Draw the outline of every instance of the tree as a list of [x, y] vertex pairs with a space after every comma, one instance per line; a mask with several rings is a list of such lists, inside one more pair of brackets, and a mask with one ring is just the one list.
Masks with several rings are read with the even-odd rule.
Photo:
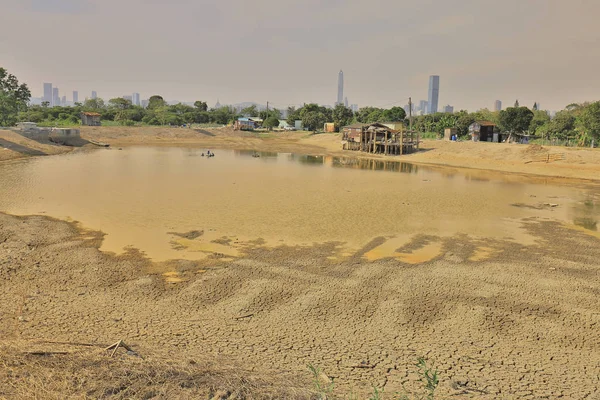
[[263, 121], [263, 127], [267, 128], [267, 129], [271, 130], [274, 128], [279, 126], [279, 120], [274, 116], [270, 116]]
[[349, 125], [354, 117], [352, 110], [346, 107], [342, 104], [337, 104], [333, 111], [332, 110], [333, 121], [337, 130], [344, 126]]
[[294, 126], [296, 120], [301, 120], [300, 109], [297, 110], [295, 107], [288, 107], [288, 117], [286, 121], [290, 126]]
[[322, 127], [327, 120], [325, 115], [319, 111], [309, 111], [303, 114], [302, 120], [304, 127], [309, 130], [316, 131], [318, 127]]
[[402, 121], [406, 118], [406, 114], [405, 110], [401, 107], [396, 106], [384, 111], [382, 116], [385, 120], [385, 122], [398, 122]]
[[257, 117], [259, 112], [258, 111], [257, 107], [253, 103], [253, 105], [247, 107], [241, 110], [241, 114], [246, 117]]
[[575, 126], [578, 136], [580, 145], [587, 145], [594, 139], [597, 143], [600, 138], [600, 101], [585, 106], [580, 114], [576, 117]]
[[511, 107], [501, 111], [499, 117], [499, 125], [504, 130], [511, 133], [521, 133], [528, 130], [534, 115], [534, 113], [526, 107]]
[[208, 106], [206, 102], [200, 101], [195, 101], [194, 103], [194, 107], [198, 110], [204, 112], [208, 111]]
[[122, 98], [114, 98], [109, 100], [109, 106], [115, 108], [122, 110], [128, 109], [132, 107], [132, 102], [129, 100]]
[[31, 98], [31, 94], [26, 84], [19, 84], [18, 79], [13, 75], [8, 73], [6, 69], [0, 67], [0, 124], [5, 125], [12, 125], [16, 123], [19, 111], [25, 111], [27, 108], [27, 104]]
[[533, 133], [537, 133], [538, 129], [543, 126], [548, 124], [550, 121], [550, 116], [544, 111], [539, 111], [535, 110], [533, 111], [534, 115], [529, 127], [529, 131]]
[[97, 99], [86, 99], [83, 105], [85, 109], [95, 110], [99, 110], [104, 108], [105, 106], [103, 99], [99, 98], [95, 98]]
[[153, 110], [159, 108], [161, 108], [167, 105], [165, 100], [161, 96], [157, 95], [154, 95], [149, 98], [148, 103], [148, 107], [147, 105], [148, 110]]

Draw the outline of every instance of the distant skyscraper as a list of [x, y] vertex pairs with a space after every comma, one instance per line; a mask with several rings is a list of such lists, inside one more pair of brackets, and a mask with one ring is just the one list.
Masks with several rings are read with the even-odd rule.
[[52, 93], [52, 104], [51, 104], [54, 108], [54, 106], [58, 106], [60, 105], [59, 88], [53, 88]]
[[44, 83], [43, 86], [44, 90], [44, 94], [42, 100], [44, 102], [48, 102], [49, 106], [52, 106], [53, 96], [52, 83]]
[[358, 113], [359, 108], [358, 104], [352, 104], [350, 108], [352, 109], [352, 111], [356, 113], [357, 111]]
[[[428, 113], [428, 101], [422, 100], [420, 100], [418, 109], [422, 114], [423, 115]], [[414, 109], [412, 110], [415, 111]], [[414, 107], [414, 105], [412, 106]]]
[[148, 106], [149, 101], [147, 100], [143, 100], [141, 101], [141, 105], [143, 108], [147, 108]]
[[444, 113], [453, 113], [454, 109], [454, 107], [450, 105], [448, 105], [444, 107]]
[[343, 94], [344, 90], [344, 75], [342, 70], [341, 69], [338, 75], [338, 86], [337, 103], [335, 104], [343, 104], [344, 98]]
[[429, 77], [428, 106], [428, 113], [431, 114], [436, 113], [438, 109], [439, 91], [439, 83], [440, 79], [439, 76], [433, 75]]
[[67, 101], [66, 96], [62, 96], [60, 104], [61, 106], [65, 106], [67, 105]]
[[344, 102], [344, 106], [347, 107], [348, 107], [348, 99], [349, 98], [345, 97]]
[[91, 96], [92, 99], [97, 99], [97, 93], [96, 91], [92, 91]]
[[133, 103], [133, 97], [131, 96], [126, 95], [122, 97], [124, 98], [123, 99], [127, 100]]
[[73, 103], [77, 103], [79, 101], [78, 96], [78, 91], [73, 91]]
[[501, 111], [502, 109], [502, 102], [500, 100], [496, 100], [495, 103], [494, 107], [494, 111]]
[[138, 106], [140, 105], [140, 94], [138, 93], [133, 93], [132, 100], [132, 104]]

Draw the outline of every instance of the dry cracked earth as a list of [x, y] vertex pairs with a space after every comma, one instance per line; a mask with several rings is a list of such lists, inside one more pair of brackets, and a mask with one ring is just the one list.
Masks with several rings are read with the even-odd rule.
[[[482, 242], [466, 235], [442, 239], [442, 254], [429, 262], [413, 265], [390, 259], [369, 262], [362, 256], [381, 241], [375, 240], [353, 256], [337, 261], [328, 258], [334, 251], [336, 243], [310, 247], [252, 248], [233, 260], [213, 256], [200, 262], [174, 261], [156, 266], [133, 250], [121, 256], [99, 252], [102, 233], [78, 230], [76, 225], [39, 216], [19, 217], [0, 214], [0, 336], [8, 340], [48, 340], [101, 343], [122, 339], [142, 353], [158, 347], [168, 349], [174, 358], [216, 359], [225, 357], [244, 368], [275, 374], [286, 373], [310, 385], [309, 364], [318, 367], [335, 382], [335, 395], [367, 398], [373, 387], [383, 388], [389, 396], [397, 392], [418, 393], [421, 387], [414, 363], [422, 356], [439, 370], [440, 382], [435, 398], [599, 399], [600, 391], [600, 240], [550, 221], [524, 220], [522, 225], [537, 238], [537, 245], [527, 247], [509, 241], [485, 242], [492, 250], [487, 260], [469, 261]], [[159, 271], [175, 271], [180, 283], [168, 283]]]

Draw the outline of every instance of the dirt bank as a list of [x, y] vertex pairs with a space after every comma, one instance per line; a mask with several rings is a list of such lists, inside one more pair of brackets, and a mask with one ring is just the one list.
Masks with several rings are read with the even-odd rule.
[[[305, 397], [308, 391], [284, 392], [290, 381], [310, 389], [309, 363], [319, 368], [335, 382], [334, 394], [367, 397], [375, 385], [390, 394], [399, 391], [419, 392], [421, 386], [414, 365], [419, 356], [436, 365], [440, 375], [439, 397], [468, 398], [593, 398], [599, 394], [600, 352], [599, 317], [600, 301], [600, 247], [596, 236], [535, 219], [522, 221], [527, 230], [538, 239], [535, 245], [526, 247], [507, 241], [484, 243], [464, 235], [441, 239], [443, 252], [433, 260], [415, 265], [389, 259], [369, 262], [362, 256], [379, 243], [377, 239], [344, 261], [331, 261], [335, 243], [311, 247], [251, 248], [238, 257], [224, 259], [217, 255], [198, 262], [171, 261], [158, 268], [134, 251], [118, 257], [98, 252], [102, 233], [78, 230], [75, 225], [42, 217], [16, 217], [0, 214], [0, 335], [11, 350], [17, 344], [20, 352], [75, 351], [78, 345], [60, 347], [47, 341], [105, 344], [121, 339], [148, 358], [148, 369], [156, 368], [156, 383], [165, 377], [164, 368], [150, 363], [166, 356], [179, 368], [191, 360], [202, 365], [221, 365], [219, 359], [272, 383], [271, 397]], [[43, 379], [49, 368], [57, 368], [56, 377], [64, 376], [77, 360], [53, 363], [46, 360], [60, 360], [61, 355], [39, 356], [46, 364], [27, 369], [13, 350], [0, 357], [5, 375], [0, 381], [0, 397], [27, 398], [27, 385], [36, 381], [40, 392], [55, 379]], [[221, 381], [200, 386], [170, 385], [169, 399], [223, 389], [234, 393], [239, 380], [226, 384]], [[64, 386], [64, 395], [82, 396], [97, 385], [110, 385], [111, 374], [101, 373]], [[144, 375], [134, 372], [127, 382], [117, 380], [122, 391], [129, 385], [139, 388]], [[259, 383], [252, 397], [268, 397]], [[433, 238], [416, 238], [412, 248], [417, 248]], [[489, 246], [486, 257], [477, 257], [483, 247]], [[173, 270], [165, 277], [152, 270]], [[116, 371], [128, 368], [114, 360]], [[96, 368], [107, 368], [101, 358]]]
[[15, 131], [0, 129], [0, 161], [4, 161], [28, 157], [62, 154], [67, 153], [74, 149], [71, 147], [63, 146], [47, 141], [42, 142], [29, 139], [19, 134]]

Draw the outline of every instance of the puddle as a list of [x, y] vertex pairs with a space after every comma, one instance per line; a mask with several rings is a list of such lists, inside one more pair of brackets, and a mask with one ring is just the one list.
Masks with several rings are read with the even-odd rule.
[[441, 255], [443, 245], [441, 242], [437, 241], [423, 245], [418, 248], [408, 252], [400, 252], [396, 250], [411, 243], [410, 237], [402, 236], [403, 237], [392, 238], [368, 252], [364, 256], [367, 260], [372, 261], [387, 258], [394, 258], [402, 262], [410, 264], [419, 264], [428, 262]]

